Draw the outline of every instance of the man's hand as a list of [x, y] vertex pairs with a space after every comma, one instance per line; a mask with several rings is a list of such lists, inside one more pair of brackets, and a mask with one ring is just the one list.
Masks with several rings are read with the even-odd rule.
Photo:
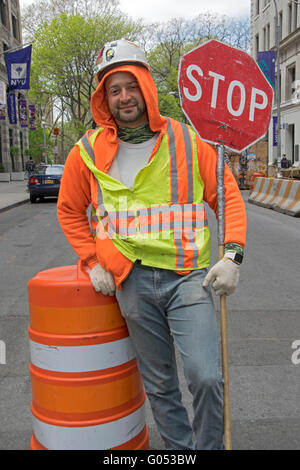
[[210, 283], [215, 291], [216, 295], [222, 295], [224, 294], [229, 295], [233, 293], [238, 284], [239, 280], [239, 265], [235, 263], [229, 259], [223, 258], [210, 269], [203, 282], [202, 286], [207, 287]]
[[111, 274], [100, 266], [100, 264], [96, 264], [89, 273], [89, 276], [92, 284], [96, 292], [100, 292], [104, 295], [108, 295], [113, 296], [115, 292], [115, 285], [114, 280]]

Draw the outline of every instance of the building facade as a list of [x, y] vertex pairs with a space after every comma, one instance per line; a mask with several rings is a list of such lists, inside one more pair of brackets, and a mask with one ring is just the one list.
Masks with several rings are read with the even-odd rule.
[[[21, 128], [17, 111], [17, 124], [11, 125], [9, 122], [7, 108], [4, 111], [5, 118], [0, 120], [0, 168], [6, 172], [19, 172], [24, 171], [27, 158], [25, 155], [25, 149], [28, 148], [28, 128]], [[6, 92], [8, 88], [8, 82], [7, 73], [4, 56], [4, 52], [13, 49], [17, 49], [22, 47], [22, 41], [21, 18], [19, 0], [0, 0], [0, 82], [2, 99], [6, 99]], [[26, 99], [26, 91], [22, 90], [15, 90], [17, 109], [19, 100]]]
[[[279, 26], [280, 72], [280, 113], [281, 129], [279, 130], [281, 143], [280, 155], [285, 154], [292, 164], [296, 166], [299, 164], [300, 128], [300, 2], [293, 0], [251, 0], [251, 54], [256, 61], [257, 59], [257, 52], [262, 51], [276, 50], [276, 30], [277, 18]], [[277, 117], [277, 98], [275, 92], [274, 99], [274, 106], [268, 134], [268, 159], [270, 164], [277, 159], [276, 119]], [[277, 7], [277, 16], [276, 13], [275, 2]], [[277, 78], [275, 81], [277, 88]]]

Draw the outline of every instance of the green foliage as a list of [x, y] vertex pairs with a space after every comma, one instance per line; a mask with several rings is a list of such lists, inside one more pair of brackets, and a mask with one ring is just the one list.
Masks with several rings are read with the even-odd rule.
[[45, 151], [43, 147], [44, 145], [44, 131], [42, 127], [37, 127], [36, 131], [28, 130], [29, 140], [29, 148], [26, 153], [32, 157], [35, 163], [38, 163], [43, 160], [42, 153], [47, 153], [48, 161], [51, 157], [52, 153], [51, 143], [48, 135], [48, 131], [46, 128], [46, 146], [49, 146]]
[[[178, 88], [178, 69], [180, 57], [209, 38], [215, 38], [241, 48], [247, 48], [249, 35], [249, 23], [242, 19], [236, 20], [208, 13], [199, 15], [194, 20], [188, 21], [181, 18], [173, 18], [166, 23], [152, 25], [145, 27], [141, 21], [134, 21], [117, 9], [118, 0], [86, 0], [79, 2], [72, 0], [40, 0], [33, 3], [27, 11], [26, 24], [26, 31], [31, 33], [34, 43], [31, 70], [31, 87], [28, 99], [35, 103], [37, 112], [37, 131], [29, 131], [30, 154], [35, 161], [39, 161], [43, 152], [43, 129], [39, 127], [41, 121], [54, 109], [54, 126], [60, 126], [63, 119], [63, 133], [57, 141], [61, 144], [62, 154], [67, 153], [74, 143], [92, 124], [92, 117], [90, 111], [90, 98], [96, 86], [93, 80], [96, 60], [100, 49], [108, 41], [124, 38], [144, 44], [157, 88], [161, 114], [170, 116], [181, 121], [185, 121], [185, 117], [181, 109]], [[51, 156], [52, 142], [48, 135], [52, 132], [47, 128], [48, 149], [46, 154]]]
[[77, 137], [81, 136], [83, 131], [90, 127], [92, 123], [90, 112], [90, 97], [95, 88], [93, 79], [96, 60], [100, 49], [105, 42], [123, 37], [135, 40], [142, 27], [131, 21], [126, 17], [112, 15], [90, 18], [85, 18], [79, 15], [68, 15], [64, 13], [52, 20], [50, 24], [45, 23], [37, 28], [32, 57], [32, 87], [28, 96], [39, 106], [41, 114], [46, 109], [49, 98], [54, 102], [59, 98], [66, 110], [67, 121], [72, 122], [78, 130]]
[[19, 146], [11, 146], [10, 149], [10, 154], [13, 156], [18, 156], [20, 154], [20, 150], [21, 150]]

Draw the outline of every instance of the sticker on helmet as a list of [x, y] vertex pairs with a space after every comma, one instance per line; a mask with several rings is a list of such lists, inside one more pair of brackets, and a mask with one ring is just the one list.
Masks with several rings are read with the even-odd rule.
[[100, 51], [98, 56], [96, 60], [96, 63], [99, 64], [102, 62], [103, 58], [103, 53], [104, 49], [103, 47]]
[[109, 61], [114, 57], [115, 53], [116, 52], [112, 49], [108, 49], [106, 53], [106, 60]]

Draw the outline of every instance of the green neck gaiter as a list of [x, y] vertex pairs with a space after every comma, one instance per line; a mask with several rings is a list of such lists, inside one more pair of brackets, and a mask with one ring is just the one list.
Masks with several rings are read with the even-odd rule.
[[130, 143], [135, 143], [135, 144], [144, 142], [152, 138], [155, 133], [151, 130], [148, 123], [144, 125], [136, 128], [118, 127], [118, 138], [122, 140], [123, 141]]

